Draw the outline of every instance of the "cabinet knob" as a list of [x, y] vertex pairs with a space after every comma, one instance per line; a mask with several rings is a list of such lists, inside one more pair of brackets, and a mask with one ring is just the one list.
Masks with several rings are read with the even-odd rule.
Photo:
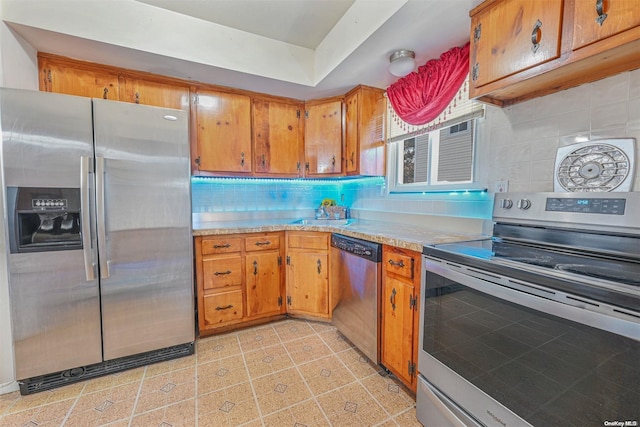
[[395, 261], [391, 259], [388, 261], [391, 266], [396, 266], [402, 268], [405, 266], [403, 260], [398, 261], [400, 262], [395, 262]]
[[542, 25], [542, 22], [538, 19], [535, 24], [533, 28], [531, 36], [531, 40], [532, 44], [531, 49], [533, 53], [536, 53], [540, 46], [541, 37], [542, 37], [541, 31], [540, 29]]
[[604, 13], [604, 4], [603, 0], [596, 0], [596, 5], [595, 5], [598, 16], [595, 20], [601, 26], [602, 26], [605, 19], [607, 18], [608, 14]]

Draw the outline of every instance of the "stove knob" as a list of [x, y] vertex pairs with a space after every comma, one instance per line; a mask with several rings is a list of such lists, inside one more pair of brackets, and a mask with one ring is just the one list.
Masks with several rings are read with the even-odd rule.
[[513, 201], [507, 198], [505, 199], [501, 199], [500, 202], [500, 207], [504, 209], [510, 209], [513, 205]]
[[531, 203], [530, 200], [526, 199], [520, 199], [518, 202], [517, 207], [522, 210], [526, 210], [530, 208], [531, 207]]

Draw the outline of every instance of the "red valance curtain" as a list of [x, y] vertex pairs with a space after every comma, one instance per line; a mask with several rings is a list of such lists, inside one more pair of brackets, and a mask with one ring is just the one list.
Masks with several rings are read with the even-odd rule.
[[431, 59], [424, 65], [419, 67], [417, 71], [406, 76], [387, 88], [387, 96], [395, 112], [404, 122], [414, 125], [421, 125], [432, 121], [446, 108], [458, 91], [469, 71], [469, 42], [461, 47], [455, 47], [442, 54], [439, 59]]

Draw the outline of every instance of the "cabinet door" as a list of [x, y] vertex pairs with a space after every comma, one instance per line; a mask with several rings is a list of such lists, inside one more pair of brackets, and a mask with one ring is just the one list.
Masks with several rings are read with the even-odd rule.
[[497, 2], [472, 17], [471, 28], [471, 42], [470, 67], [472, 86], [478, 87], [556, 58], [560, 56], [560, 41], [562, 8], [563, 0], [506, 0]]
[[242, 258], [240, 254], [231, 254], [233, 255], [209, 256], [203, 257], [202, 265], [203, 269], [203, 290], [221, 288], [231, 286], [240, 286], [242, 283]]
[[328, 256], [326, 252], [316, 252], [290, 251], [287, 257], [287, 300], [288, 308], [292, 311], [298, 311], [313, 314], [328, 314]]
[[413, 355], [414, 325], [414, 310], [409, 301], [415, 298], [414, 286], [410, 283], [385, 275], [383, 278], [382, 307], [381, 362], [404, 382], [413, 385], [414, 377], [410, 371], [411, 367], [414, 362]]
[[342, 101], [334, 101], [306, 106], [305, 117], [305, 175], [341, 174], [342, 170]]
[[120, 100], [122, 101], [154, 106], [178, 109], [189, 110], [189, 88], [186, 86], [181, 86], [157, 82], [134, 78], [125, 77], [120, 80]]
[[196, 132], [197, 146], [197, 156], [196, 161], [199, 171], [231, 173], [248, 173], [252, 172], [251, 161], [251, 104], [249, 96], [201, 90], [197, 93], [195, 109], [197, 126]]
[[362, 88], [359, 105], [358, 128], [358, 137], [359, 167], [357, 172], [361, 175], [376, 176], [381, 176], [385, 174], [385, 121], [386, 105], [383, 91], [372, 88]]
[[279, 252], [272, 251], [268, 252], [260, 252], [248, 253], [246, 257], [245, 269], [247, 302], [247, 316], [254, 316], [271, 313], [276, 314], [281, 312], [282, 303], [281, 286], [281, 277], [280, 256]]
[[95, 68], [85, 68], [77, 64], [53, 61], [45, 59], [40, 59], [40, 90], [43, 91], [88, 97], [115, 100], [119, 100], [119, 86], [118, 75], [115, 73]]
[[613, 0], [609, 1], [583, 0], [575, 0], [574, 6], [573, 44], [572, 42], [573, 51], [592, 43], [620, 33], [631, 28], [640, 26], [640, 3], [636, 0]]
[[282, 103], [276, 101], [256, 99], [253, 105], [253, 125], [255, 170], [256, 174], [267, 174], [298, 177], [300, 170], [300, 165], [302, 137], [302, 129], [300, 125], [301, 118], [301, 105]]
[[359, 158], [358, 141], [359, 137], [358, 128], [359, 91], [354, 91], [345, 98], [345, 158], [345, 172], [348, 174], [357, 174], [359, 166]]
[[243, 315], [242, 290], [233, 290], [203, 296], [203, 302], [204, 314], [202, 312], [204, 329], [229, 321], [242, 319]]

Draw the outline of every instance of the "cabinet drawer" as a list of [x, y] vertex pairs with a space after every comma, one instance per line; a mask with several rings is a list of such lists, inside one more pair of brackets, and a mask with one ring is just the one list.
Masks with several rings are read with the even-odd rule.
[[242, 319], [243, 315], [243, 305], [242, 290], [236, 290], [234, 291], [228, 291], [204, 296], [204, 316], [205, 324], [209, 325], [213, 325], [232, 320]]
[[401, 254], [399, 253], [387, 252], [383, 254], [383, 265], [386, 272], [393, 273], [398, 275], [412, 280], [414, 277], [414, 269], [413, 267], [414, 261], [413, 257]]
[[242, 238], [224, 238], [206, 239], [206, 238], [202, 240], [202, 255], [235, 252], [241, 251], [242, 243]]
[[240, 255], [232, 255], [228, 256], [220, 256], [203, 258], [203, 277], [204, 281], [203, 285], [204, 289], [223, 288], [221, 287], [240, 285], [242, 284], [242, 259]]
[[245, 240], [245, 249], [247, 252], [254, 251], [258, 251], [276, 249], [280, 248], [280, 236], [276, 234], [270, 234], [268, 235], [247, 237]]
[[288, 235], [288, 248], [310, 249], [327, 250], [329, 246], [329, 234], [325, 233], [303, 232], [305, 233], [292, 233]]

